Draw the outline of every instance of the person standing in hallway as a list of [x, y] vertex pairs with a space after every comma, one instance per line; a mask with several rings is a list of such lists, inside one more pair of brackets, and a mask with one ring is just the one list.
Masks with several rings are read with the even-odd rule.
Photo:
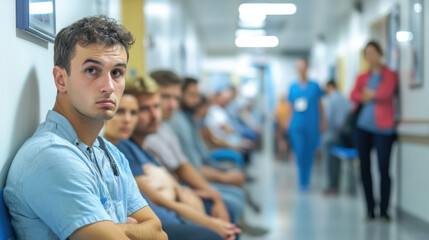
[[366, 46], [364, 50], [364, 55], [366, 60], [369, 64], [369, 71], [358, 76], [353, 90], [351, 94], [351, 99], [355, 104], [355, 110], [358, 114], [355, 133], [355, 143], [359, 153], [362, 179], [367, 208], [367, 216], [370, 220], [375, 218], [375, 204], [373, 195], [371, 171], [370, 154], [373, 147], [377, 150], [378, 163], [381, 180], [380, 191], [381, 189], [380, 217], [386, 221], [390, 220], [388, 213], [391, 185], [391, 180], [389, 175], [390, 155], [393, 143], [396, 139], [396, 135], [394, 117], [394, 96], [398, 85], [398, 81], [396, 73], [384, 66], [381, 61], [383, 53], [382, 49], [377, 42], [371, 41]]
[[295, 153], [297, 165], [298, 167], [299, 187], [301, 191], [307, 191], [310, 186], [311, 175], [314, 158], [316, 150], [320, 142], [320, 132], [326, 128], [321, 100], [323, 92], [317, 83], [308, 79], [307, 74], [308, 64], [306, 60], [301, 59], [297, 63], [297, 68], [299, 75], [299, 81], [293, 84], [290, 88], [288, 98], [289, 110], [288, 117], [288, 130], [293, 152]]
[[286, 133], [287, 122], [289, 118], [288, 114], [290, 113], [288, 107], [289, 107], [286, 94], [284, 94], [280, 99], [276, 108], [275, 115], [276, 126], [275, 137], [275, 144], [276, 159], [279, 160], [285, 159], [289, 160], [289, 155], [290, 150], [289, 141], [288, 137]]
[[327, 126], [326, 132], [322, 136], [323, 153], [326, 164], [327, 178], [327, 187], [323, 194], [328, 195], [336, 195], [338, 191], [340, 168], [340, 159], [329, 152], [331, 147], [336, 146], [344, 146], [340, 138], [340, 130], [344, 123], [347, 115], [351, 109], [351, 103], [338, 91], [336, 83], [334, 80], [329, 80], [325, 87], [325, 91], [326, 95], [324, 103]]

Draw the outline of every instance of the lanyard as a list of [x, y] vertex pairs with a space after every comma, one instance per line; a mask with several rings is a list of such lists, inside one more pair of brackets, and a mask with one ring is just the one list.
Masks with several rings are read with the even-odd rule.
[[[109, 160], [110, 165], [115, 176], [119, 176], [119, 170], [117, 165], [109, 151], [106, 146], [103, 139], [99, 136], [97, 138], [99, 142], [100, 146], [100, 147], [105, 153]], [[101, 171], [95, 158], [95, 153], [91, 151], [91, 150], [88, 146], [88, 151], [93, 154], [94, 154], [94, 162], [92, 159], [87, 153], [80, 148], [78, 147], [81, 151], [94, 165], [101, 177], [102, 179], [103, 177]]]

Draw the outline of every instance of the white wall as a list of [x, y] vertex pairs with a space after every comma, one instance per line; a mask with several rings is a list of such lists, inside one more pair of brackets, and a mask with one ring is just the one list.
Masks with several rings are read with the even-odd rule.
[[[2, 56], [0, 60], [0, 71], [2, 75], [0, 88], [2, 116], [0, 120], [0, 188], [4, 187], [6, 176], [11, 162], [16, 152], [26, 139], [30, 137], [40, 122], [44, 120], [47, 111], [52, 108], [55, 100], [56, 90], [52, 77], [53, 59], [53, 44], [39, 39], [20, 30], [16, 29], [15, 1], [4, 1], [0, 10], [0, 25], [2, 33], [0, 39], [0, 49]], [[63, 27], [85, 16], [109, 12], [99, 12], [96, 0], [56, 0], [56, 17], [57, 31]], [[120, 8], [117, 8], [115, 16], [120, 16]], [[115, 0], [111, 2], [117, 4], [119, 0]]]
[[[401, 142], [401, 192], [400, 196], [402, 209], [428, 222], [429, 222], [429, 208], [427, 204], [429, 201], [429, 193], [425, 188], [429, 183], [429, 161], [427, 156], [429, 156], [429, 146], [417, 143]], [[426, 46], [424, 46], [424, 71], [423, 84], [421, 88], [410, 88], [408, 85], [408, 80], [411, 58], [409, 49], [409, 45], [405, 44], [402, 46], [401, 57], [401, 67], [402, 71], [400, 76], [401, 80], [400, 85], [402, 119], [410, 122], [401, 124], [402, 128], [401, 134], [411, 136], [415, 135], [418, 136], [423, 134], [419, 130], [422, 124], [429, 128], [429, 108], [426, 106], [429, 101], [429, 74], [428, 70], [429, 62], [429, 49], [427, 44], [429, 41], [429, 30], [425, 27], [424, 42]], [[424, 11], [425, 21], [423, 26], [429, 26], [429, 18], [427, 17], [429, 13], [429, 3], [425, 0]], [[404, 18], [402, 22], [404, 29], [409, 29], [409, 25], [408, 18]], [[408, 13], [408, 5], [404, 4], [403, 12]], [[423, 137], [429, 138], [427, 132]], [[421, 124], [415, 123], [417, 121], [423, 122]], [[417, 129], [417, 135], [414, 133]]]
[[188, 14], [184, 1], [164, 0], [146, 0], [145, 5], [146, 37], [146, 68], [148, 73], [154, 70], [163, 69], [168, 69], [173, 71], [180, 75], [186, 75], [199, 76], [201, 72], [201, 64], [204, 53], [195, 25]]

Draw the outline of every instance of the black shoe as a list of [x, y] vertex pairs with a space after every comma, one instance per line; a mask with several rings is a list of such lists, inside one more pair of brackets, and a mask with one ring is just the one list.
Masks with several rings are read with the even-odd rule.
[[371, 213], [368, 213], [366, 219], [364, 219], [368, 222], [375, 220], [375, 214], [373, 212], [369, 212]]
[[385, 214], [381, 214], [380, 217], [380, 218], [382, 221], [387, 223], [390, 222], [390, 216], [388, 214], [384, 213]]

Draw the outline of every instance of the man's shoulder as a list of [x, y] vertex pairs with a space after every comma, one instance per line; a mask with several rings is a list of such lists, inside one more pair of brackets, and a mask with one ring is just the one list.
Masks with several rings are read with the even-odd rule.
[[184, 111], [182, 110], [177, 110], [173, 115], [171, 119], [167, 122], [168, 124], [173, 126], [173, 129], [175, 126], [182, 125], [186, 120], [186, 115]]
[[68, 167], [76, 166], [69, 163], [81, 158], [82, 154], [77, 147], [72, 144], [69, 140], [65, 139], [53, 131], [45, 131], [38, 129], [33, 136], [28, 139], [20, 148], [14, 158], [9, 172], [11, 176], [15, 173], [30, 172], [36, 169], [31, 166], [37, 166], [41, 164], [50, 165], [72, 165]]

